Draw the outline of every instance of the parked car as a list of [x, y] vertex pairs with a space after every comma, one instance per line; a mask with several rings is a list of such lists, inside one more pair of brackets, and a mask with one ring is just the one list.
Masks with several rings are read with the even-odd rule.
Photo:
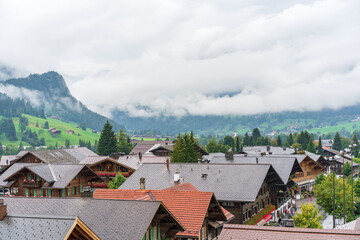
[[[5, 189], [5, 196], [10, 196], [10, 194], [9, 189]], [[2, 188], [0, 188], [0, 196], [4, 196], [4, 189]]]

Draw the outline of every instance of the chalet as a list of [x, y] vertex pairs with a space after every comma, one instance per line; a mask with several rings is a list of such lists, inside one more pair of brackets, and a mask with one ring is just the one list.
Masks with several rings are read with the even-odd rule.
[[3, 168], [8, 167], [6, 166], [10, 165], [11, 162], [18, 158], [16, 155], [3, 155], [2, 157], [1, 155], [0, 167]]
[[268, 156], [245, 156], [241, 154], [236, 154], [229, 158], [224, 155], [216, 154], [211, 157], [211, 160], [207, 161], [211, 164], [268, 164], [272, 165], [272, 166], [280, 177], [282, 182], [275, 185], [275, 191], [270, 191], [270, 196], [272, 204], [275, 205], [276, 209], [272, 214], [272, 221], [276, 221], [285, 211], [293, 207], [294, 202], [295, 194], [298, 188], [295, 182], [292, 180], [296, 172], [302, 172], [301, 167], [295, 155], [286, 155], [278, 157], [272, 155]]
[[172, 141], [141, 141], [136, 144], [136, 145], [130, 153], [130, 155], [139, 155], [140, 152], [141, 154], [142, 155], [143, 155], [155, 145], [158, 144], [171, 144], [174, 142]]
[[101, 239], [133, 239], [140, 240], [144, 239], [148, 240], [153, 239], [164, 239], [173, 237], [179, 231], [184, 231], [184, 227], [179, 222], [166, 208], [161, 202], [157, 201], [110, 200], [87, 198], [35, 198], [13, 197], [3, 197], [4, 201], [7, 206], [8, 215], [25, 215], [76, 216], [87, 226]]
[[[172, 188], [161, 190], [129, 189], [97, 189], [94, 194], [94, 198], [105, 199], [117, 199], [122, 200], [126, 199], [137, 200], [161, 201], [165, 206], [184, 227], [186, 231], [178, 232], [174, 237], [177, 239], [189, 238], [194, 239], [214, 239], [219, 235], [223, 224], [231, 220], [234, 216], [223, 208], [220, 205], [212, 192], [202, 192], [198, 190], [190, 184], [185, 183]], [[180, 186], [185, 185], [186, 190], [182, 190], [183, 186]]]
[[157, 156], [150, 154], [152, 155], [146, 154], [148, 155], [137, 156], [139, 155], [132, 155], [120, 156], [117, 161], [121, 164], [122, 164], [136, 170], [137, 169], [139, 168], [141, 164], [146, 163], [163, 163], [165, 164], [168, 159], [169, 161], [169, 157], [161, 157]]
[[238, 223], [243, 223], [258, 215], [263, 210], [272, 210], [271, 201], [271, 193], [274, 189], [276, 184], [282, 184], [282, 180], [271, 165], [267, 164], [206, 164], [184, 163], [154, 164], [144, 163], [125, 182], [121, 185], [119, 189], [138, 189], [140, 178], [146, 178], [146, 188], [158, 190], [171, 187], [185, 182], [189, 182], [201, 191], [213, 192], [222, 206], [236, 217], [231, 222]]
[[353, 161], [341, 156], [336, 155], [334, 156], [329, 158], [328, 162], [329, 162], [328, 172], [329, 174], [332, 169], [334, 170], [336, 175], [343, 175], [343, 168], [344, 164], [349, 163], [352, 167], [353, 172], [353, 176], [355, 177], [359, 176], [359, 164]]
[[[153, 154], [156, 156], [168, 156], [173, 152], [174, 144], [170, 144], [167, 143], [163, 144], [156, 144], [149, 149], [148, 152]], [[208, 153], [198, 145], [195, 145], [197, 152], [199, 152], [200, 156], [208, 155]]]
[[74, 164], [54, 164], [32, 163], [14, 163], [0, 176], [0, 187], [10, 189], [10, 194], [15, 196], [38, 197], [76, 197], [81, 196], [81, 193], [91, 185], [91, 182], [97, 181], [101, 181], [101, 178], [88, 167], [86, 165]]
[[74, 133], [74, 131], [72, 130], [66, 130], [66, 134], [67, 133], [71, 135], [75, 134]]
[[79, 163], [79, 164], [83, 164], [88, 166], [90, 168], [98, 175], [104, 180], [104, 183], [94, 183], [94, 187], [107, 187], [107, 185], [108, 181], [116, 176], [116, 175], [121, 174], [125, 177], [129, 177], [137, 168], [135, 168], [131, 167], [131, 164], [121, 163], [119, 162], [115, 159], [105, 156], [92, 156], [86, 158]]
[[95, 240], [101, 239], [87, 226], [84, 223], [81, 219], [75, 216], [58, 216], [38, 215], [16, 214], [7, 214], [7, 205], [4, 204], [4, 200], [0, 198], [0, 225], [1, 239], [42, 239], [46, 236], [47, 239], [62, 240], [74, 239]]
[[283, 239], [292, 240], [307, 239], [326, 240], [330, 239], [339, 240], [351, 240], [360, 239], [360, 231], [341, 230], [333, 229], [322, 229], [300, 228], [271, 227], [259, 226], [253, 226], [233, 224], [226, 224], [223, 229], [218, 239], [221, 240], [227, 240], [231, 239], [233, 240], [256, 239]]

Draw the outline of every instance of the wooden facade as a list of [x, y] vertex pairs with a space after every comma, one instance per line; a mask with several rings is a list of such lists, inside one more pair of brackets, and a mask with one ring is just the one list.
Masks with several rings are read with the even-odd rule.
[[304, 182], [307, 181], [317, 178], [315, 177], [326, 169], [323, 167], [311, 158], [308, 156], [306, 156], [300, 164], [301, 168], [302, 168], [303, 172], [297, 172], [293, 181], [300, 185]]
[[60, 189], [58, 188], [52, 188], [51, 186], [47, 186], [46, 181], [36, 174], [32, 172], [28, 169], [24, 168], [8, 179], [15, 182], [11, 186], [10, 191], [11, 195], [17, 196], [38, 197], [80, 197], [82, 192], [85, 187], [91, 186], [91, 183], [94, 179], [94, 175], [88, 175], [88, 169], [84, 169], [79, 172], [73, 180], [65, 187]]
[[105, 159], [90, 165], [88, 166], [101, 177], [104, 178], [114, 178], [116, 175], [121, 174], [125, 177], [129, 177], [135, 170], [129, 167], [125, 166], [110, 158]]

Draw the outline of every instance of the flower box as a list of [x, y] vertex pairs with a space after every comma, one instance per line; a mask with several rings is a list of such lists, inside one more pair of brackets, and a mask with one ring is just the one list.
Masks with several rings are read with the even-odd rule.
[[249, 225], [254, 225], [261, 221], [264, 218], [270, 213], [275, 210], [275, 206], [271, 204], [269, 205], [264, 209], [254, 216], [247, 222], [244, 224]]

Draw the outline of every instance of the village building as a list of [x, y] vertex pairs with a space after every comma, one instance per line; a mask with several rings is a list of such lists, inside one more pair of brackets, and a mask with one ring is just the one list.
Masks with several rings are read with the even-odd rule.
[[0, 187], [10, 189], [10, 194], [15, 196], [38, 197], [79, 197], [84, 190], [88, 189], [92, 182], [97, 181], [101, 181], [101, 178], [86, 165], [74, 164], [55, 164], [33, 163], [13, 163], [0, 177]]
[[166, 144], [173, 144], [173, 141], [141, 141], [136, 144], [136, 145], [132, 150], [130, 153], [130, 155], [139, 155], [139, 154], [143, 155], [149, 151], [153, 146], [159, 144], [157, 145]]
[[[272, 166], [268, 164], [209, 164], [187, 163], [172, 163], [164, 164], [162, 163], [156, 164], [143, 163], [131, 177], [121, 185], [119, 189], [139, 189], [139, 182], [141, 178], [145, 178], [146, 182], [146, 189], [150, 189], [159, 190], [178, 185], [185, 182], [189, 182], [201, 191], [213, 192], [222, 206], [235, 216], [231, 223], [245, 223], [256, 216], [263, 210], [273, 210], [274, 207], [271, 200], [271, 195], [275, 190], [275, 185], [283, 183], [281, 179]], [[269, 212], [268, 216], [272, 217]]]
[[278, 157], [272, 155], [270, 156], [261, 156], [255, 155], [249, 156], [245, 156], [242, 154], [236, 154], [231, 156], [224, 154], [217, 153], [215, 154], [209, 154], [212, 156], [206, 161], [210, 164], [270, 164], [275, 170], [280, 177], [283, 182], [275, 185], [275, 190], [270, 194], [271, 202], [275, 205], [275, 209], [276, 208], [272, 214], [272, 221], [277, 221], [279, 217], [294, 206], [295, 202], [295, 195], [298, 189], [297, 184], [292, 180], [297, 172], [302, 172], [302, 169], [295, 155], [282, 155]]
[[331, 239], [338, 240], [351, 240], [360, 239], [360, 231], [341, 230], [333, 229], [322, 229], [300, 228], [273, 227], [257, 226], [241, 225], [235, 224], [226, 224], [223, 229], [218, 239], [221, 240], [241, 240], [264, 239], [280, 239], [293, 240], [306, 239], [327, 240]]
[[129, 177], [137, 168], [131, 166], [131, 164], [127, 164], [122, 162], [120, 162], [115, 159], [105, 156], [90, 156], [81, 161], [79, 164], [83, 164], [88, 166], [91, 169], [100, 177], [101, 177], [104, 182], [94, 183], [93, 183], [92, 187], [96, 188], [101, 187], [107, 187], [108, 182], [112, 179], [115, 178], [116, 175], [121, 174], [125, 177]]
[[296, 153], [295, 149], [291, 148], [283, 147], [271, 146], [267, 145], [269, 146], [250, 146], [244, 147], [240, 154], [257, 155], [287, 155], [296, 154]]
[[3, 197], [4, 201], [7, 206], [7, 215], [29, 215], [33, 216], [37, 215], [58, 216], [76, 216], [102, 240], [124, 239], [149, 240], [157, 240], [170, 238], [180, 231], [184, 231], [184, 227], [179, 222], [167, 209], [160, 201], [145, 201], [123, 200], [108, 200], [88, 198], [35, 198], [13, 197]]
[[[175, 235], [175, 239], [214, 239], [220, 234], [222, 226], [227, 222], [231, 220], [234, 216], [223, 208], [220, 205], [212, 192], [201, 192], [189, 183], [185, 183], [174, 187], [162, 190], [129, 189], [97, 189], [94, 194], [94, 198], [104, 199], [135, 200], [161, 201], [165, 206], [184, 227], [186, 231], [179, 232]], [[142, 182], [142, 188], [144, 188], [146, 183]]]

